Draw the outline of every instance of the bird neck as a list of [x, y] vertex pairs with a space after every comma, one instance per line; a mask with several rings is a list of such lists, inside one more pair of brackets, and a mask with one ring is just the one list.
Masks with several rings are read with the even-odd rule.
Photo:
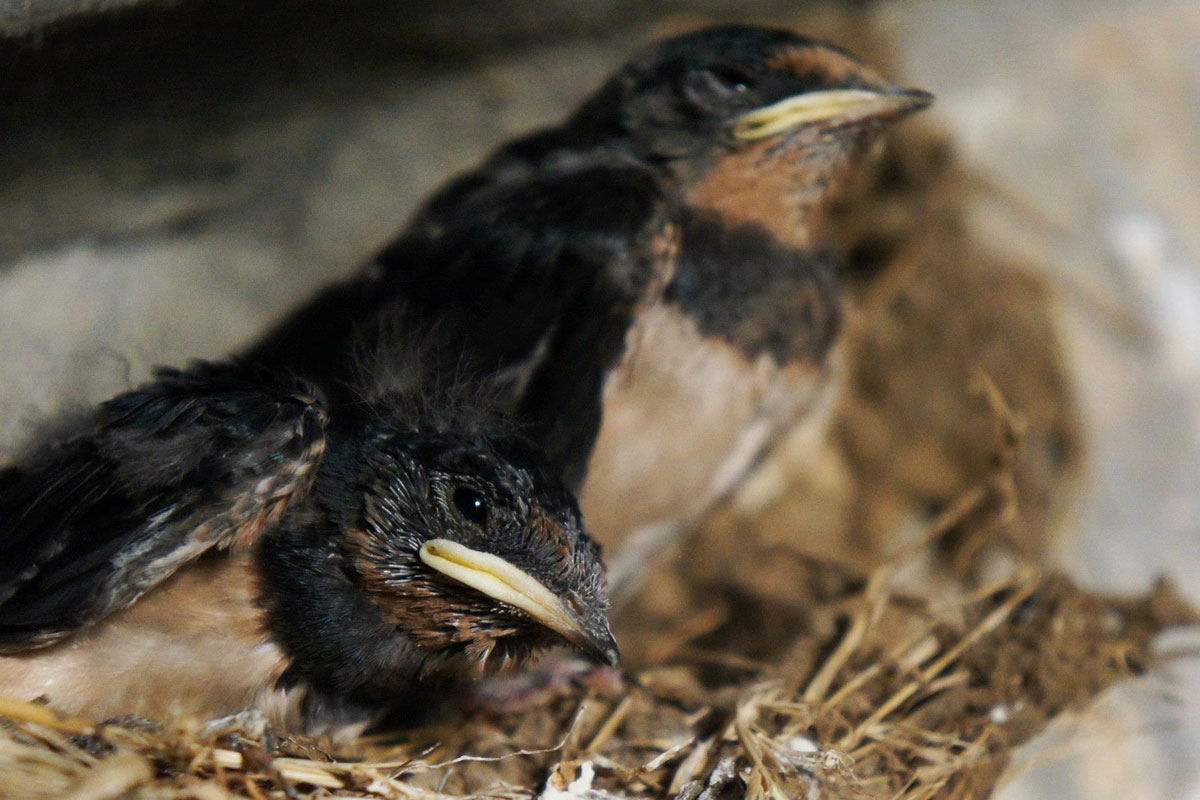
[[411, 643], [382, 618], [360, 586], [360, 581], [338, 544], [338, 534], [328, 528], [328, 513], [319, 513], [314, 506], [297, 513], [265, 540], [259, 552], [259, 565], [262, 578], [260, 604], [265, 610], [268, 630], [291, 662], [280, 683], [284, 687], [299, 683], [317, 691], [344, 696], [374, 695], [411, 685], [422, 666]]
[[764, 228], [779, 242], [797, 250], [808, 251], [824, 243], [828, 207], [842, 195], [866, 142], [866, 136], [842, 132], [837, 134], [807, 138], [802, 134], [783, 140], [768, 140], [722, 153], [703, 166], [688, 168], [682, 179], [686, 204], [702, 211], [715, 212], [730, 225], [754, 225]]

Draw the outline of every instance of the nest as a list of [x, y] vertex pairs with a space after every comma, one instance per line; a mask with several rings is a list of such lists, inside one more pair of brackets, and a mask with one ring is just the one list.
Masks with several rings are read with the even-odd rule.
[[[422, 798], [706, 798], [983, 798], [996, 786], [1014, 750], [1062, 712], [1078, 708], [1114, 682], [1142, 673], [1157, 662], [1150, 642], [1164, 627], [1196, 623], [1196, 617], [1165, 582], [1144, 598], [1114, 598], [1083, 591], [1062, 575], [1027, 569], [952, 601], [899, 591], [889, 586], [901, 561], [864, 575], [836, 574], [816, 563], [797, 570], [813, 596], [801, 631], [779, 643], [769, 662], [707, 650], [697, 643], [713, 632], [712, 616], [685, 615], [656, 639], [676, 643], [671, 655], [615, 684], [546, 697], [545, 705], [509, 714], [434, 725], [342, 745], [274, 734], [252, 715], [213, 724], [117, 719], [98, 724], [31, 703], [0, 701], [0, 794], [24, 798]], [[719, 597], [725, 611], [753, 612], [743, 596]]]

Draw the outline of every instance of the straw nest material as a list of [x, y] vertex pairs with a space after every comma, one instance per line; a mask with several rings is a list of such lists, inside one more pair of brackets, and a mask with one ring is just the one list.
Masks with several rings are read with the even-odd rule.
[[[30, 703], [0, 701], [0, 794], [24, 798], [375, 798], [538, 797], [555, 800], [618, 797], [727, 798], [982, 798], [997, 784], [1013, 750], [1062, 712], [1080, 707], [1113, 682], [1140, 674], [1156, 662], [1150, 640], [1164, 627], [1197, 621], [1164, 582], [1145, 598], [1121, 599], [1083, 592], [1062, 575], [1028, 569], [953, 600], [896, 592], [889, 584], [897, 563], [865, 575], [833, 574], [815, 563], [797, 567], [797, 579], [810, 589], [813, 601], [800, 610], [753, 608], [728, 595], [697, 615], [681, 615], [675, 628], [660, 631], [661, 641], [676, 644], [661, 664], [636, 671], [615, 685], [545, 697], [545, 705], [504, 715], [433, 725], [343, 746], [277, 734], [250, 715], [214, 725], [121, 718], [97, 724]], [[713, 633], [722, 613], [731, 625], [736, 614], [795, 629], [790, 637], [776, 640], [769, 658], [735, 657], [688, 644]]]

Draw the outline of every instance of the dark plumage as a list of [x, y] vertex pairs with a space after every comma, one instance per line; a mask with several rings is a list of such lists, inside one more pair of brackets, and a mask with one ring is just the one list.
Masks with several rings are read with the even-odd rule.
[[[294, 723], [297, 711], [348, 703], [378, 713], [422, 677], [479, 672], [521, 662], [541, 648], [563, 641], [613, 664], [618, 652], [607, 626], [604, 574], [597, 547], [584, 532], [576, 503], [538, 453], [465, 377], [465, 370], [417, 373], [419, 359], [410, 356], [393, 362], [407, 365], [400, 384], [377, 385], [368, 401], [342, 407], [332, 420], [315, 389], [285, 385], [240, 366], [199, 363], [185, 371], [162, 370], [154, 382], [105, 402], [67, 441], [51, 444], [0, 477], [0, 687], [0, 692], [32, 697], [46, 692], [57, 707], [98, 714], [183, 708], [206, 714], [230, 713], [252, 704], [275, 709], [279, 717]], [[160, 632], [143, 651], [112, 644]], [[221, 653], [205, 652], [224, 625]], [[112, 706], [142, 687], [133, 707]]]
[[481, 165], [435, 193], [402, 234], [354, 279], [330, 288], [265, 336], [247, 355], [336, 387], [348, 379], [344, 356], [356, 340], [370, 342], [379, 322], [399, 306], [448, 317], [464, 348], [507, 384], [507, 403], [522, 419], [569, 484], [579, 488], [590, 527], [611, 540], [642, 533], [654, 540], [695, 519], [736, 482], [769, 442], [813, 406], [826, 378], [843, 317], [836, 258], [823, 239], [825, 209], [847, 181], [856, 159], [887, 124], [929, 104], [928, 93], [894, 87], [842, 50], [781, 30], [733, 25], [661, 41], [630, 61], [560, 124], [507, 143]]

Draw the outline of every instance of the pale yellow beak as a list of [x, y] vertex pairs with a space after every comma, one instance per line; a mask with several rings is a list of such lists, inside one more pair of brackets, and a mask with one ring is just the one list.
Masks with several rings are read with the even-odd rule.
[[802, 125], [825, 122], [841, 125], [852, 124], [872, 119], [894, 119], [927, 107], [933, 101], [933, 95], [920, 90], [890, 88], [883, 90], [857, 89], [839, 89], [809, 92], [793, 96], [744, 114], [734, 124], [733, 133], [738, 139], [750, 140], [766, 138]]
[[560, 598], [539, 581], [500, 557], [466, 547], [446, 539], [434, 539], [423, 544], [419, 551], [420, 560], [431, 568], [497, 601], [519, 609], [540, 624], [559, 634], [580, 649], [613, 666], [619, 662], [619, 650], [602, 613], [572, 612]]

